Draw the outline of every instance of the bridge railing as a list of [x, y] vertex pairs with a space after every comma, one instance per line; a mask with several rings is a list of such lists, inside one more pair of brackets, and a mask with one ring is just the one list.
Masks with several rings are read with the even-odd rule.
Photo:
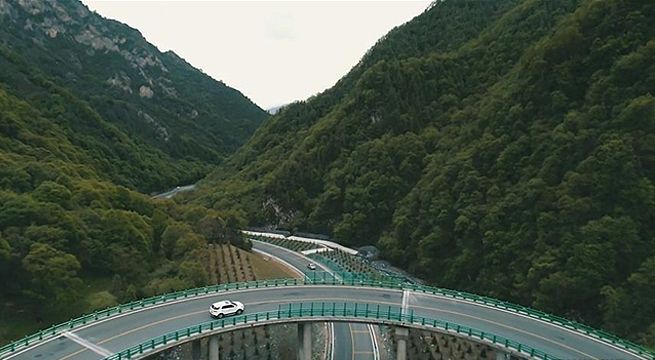
[[364, 274], [358, 274], [343, 272], [335, 272], [336, 277], [324, 272], [315, 272], [306, 274], [306, 282], [313, 284], [364, 286], [388, 288], [426, 293], [468, 301], [523, 315], [563, 327], [592, 337], [652, 360], [655, 360], [655, 354], [642, 346], [620, 338], [613, 334], [564, 318], [520, 305], [515, 304], [484, 296], [456, 290], [434, 287], [408, 282], [402, 282], [395, 278], [388, 277], [383, 280], [372, 279]]
[[[534, 318], [578, 332], [616, 346], [651, 360], [655, 360], [655, 351], [649, 350], [642, 346], [621, 338], [613, 334], [564, 318], [520, 305], [515, 304], [488, 297], [450, 289], [432, 287], [403, 281], [386, 275], [384, 280], [378, 281], [380, 279], [368, 279], [377, 286], [396, 288], [400, 288], [428, 293], [455, 298], [482, 304], [500, 309], [517, 313]], [[260, 234], [251, 236], [261, 241], [268, 242], [267, 236]], [[348, 282], [349, 278], [344, 278], [344, 282]], [[369, 285], [366, 282], [357, 285]], [[319, 281], [326, 281], [324, 278]], [[311, 274], [308, 276], [316, 276]]]
[[370, 287], [377, 287], [391, 289], [408, 290], [459, 299], [516, 313], [534, 318], [579, 332], [634, 353], [651, 360], [655, 360], [655, 353], [649, 351], [643, 347], [603, 331], [556, 316], [522, 306], [487, 297], [460, 291], [433, 287], [400, 281], [394, 278], [387, 278], [383, 280], [371, 279], [364, 274], [350, 273], [337, 273], [335, 277], [329, 273], [314, 271], [305, 274], [304, 279], [286, 279], [264, 280], [216, 285], [179, 291], [135, 301], [85, 315], [51, 327], [6, 345], [0, 347], [0, 358], [9, 353], [13, 353], [47, 339], [57, 336], [62, 333], [88, 324], [132, 311], [183, 299], [234, 290], [270, 287], [305, 285], [340, 285]]
[[289, 278], [291, 279], [277, 279], [215, 285], [173, 292], [144, 299], [134, 301], [84, 315], [39, 331], [33, 334], [24, 337], [18, 340], [0, 347], [0, 359], [8, 354], [13, 353], [40, 342], [57, 336], [63, 333], [92, 323], [101, 320], [116, 316], [119, 316], [132, 311], [177, 300], [193, 297], [233, 290], [266, 287], [276, 287], [283, 286], [304, 285], [305, 281], [301, 279]]
[[399, 308], [357, 303], [322, 303], [297, 303], [279, 306], [277, 311], [271, 311], [237, 316], [213, 321], [185, 328], [156, 337], [109, 356], [104, 360], [121, 360], [142, 357], [159, 348], [169, 346], [199, 337], [204, 333], [216, 333], [223, 329], [228, 329], [244, 325], [288, 320], [290, 321], [316, 318], [320, 320], [353, 320], [367, 319], [371, 322], [376, 322], [426, 328], [432, 328], [451, 333], [463, 335], [536, 358], [547, 360], [553, 360], [557, 358], [542, 351], [501, 336], [454, 323], [437, 319], [415, 316], [413, 312], [405, 313]]
[[426, 293], [468, 301], [523, 315], [563, 327], [592, 337], [652, 360], [655, 360], [655, 354], [642, 346], [620, 338], [613, 334], [557, 316], [523, 306], [488, 297], [461, 291], [435, 287], [400, 281], [394, 278], [387, 278], [383, 280], [376, 280], [350, 273], [335, 273], [336, 278], [328, 273], [316, 272], [306, 275], [306, 282], [313, 284], [364, 286], [388, 288]]

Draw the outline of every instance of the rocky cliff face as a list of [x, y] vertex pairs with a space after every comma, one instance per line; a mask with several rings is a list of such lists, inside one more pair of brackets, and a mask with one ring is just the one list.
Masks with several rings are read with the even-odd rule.
[[[155, 147], [176, 158], [193, 157], [208, 162], [215, 162], [238, 147], [252, 133], [267, 114], [239, 92], [207, 76], [171, 52], [163, 53], [146, 41], [138, 31], [118, 22], [101, 17], [76, 0], [0, 0], [0, 45], [5, 51], [21, 58], [23, 64], [78, 95], [105, 118], [138, 140]], [[15, 63], [0, 71], [6, 78], [15, 78], [19, 70]]]
[[[158, 55], [156, 49], [145, 42], [143, 38], [135, 40], [141, 40], [142, 44], [138, 44], [133, 41], [128, 41], [126, 34], [115, 33], [106, 23], [111, 23], [88, 10], [83, 4], [73, 1], [35, 0], [21, 0], [17, 1], [0, 0], [0, 13], [3, 17], [3, 23], [12, 23], [16, 28], [20, 28], [30, 35], [35, 45], [42, 48], [49, 48], [49, 40], [58, 39], [62, 41], [73, 41], [86, 47], [86, 51], [80, 56], [95, 56], [96, 52], [103, 53], [114, 53], [122, 58], [125, 64], [116, 64], [116, 66], [126, 65], [138, 71], [137, 79], [132, 79], [123, 72], [119, 72], [115, 75], [106, 79], [108, 83], [116, 86], [129, 93], [133, 93], [132, 85], [137, 89], [147, 89], [148, 97], [152, 97], [153, 93], [152, 88], [157, 83], [171, 81], [165, 78], [157, 79], [156, 75], [168, 72]], [[71, 65], [80, 68], [81, 62], [79, 58], [72, 57]], [[145, 91], [137, 91], [140, 95]], [[173, 88], [165, 86], [173, 91]], [[139, 85], [141, 83], [149, 85]]]

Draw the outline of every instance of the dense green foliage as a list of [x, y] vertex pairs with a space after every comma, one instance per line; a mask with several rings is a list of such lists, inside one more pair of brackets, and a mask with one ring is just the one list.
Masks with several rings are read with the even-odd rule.
[[[2, 314], [11, 309], [28, 310], [39, 321], [57, 321], [71, 315], [71, 308], [77, 313], [97, 307], [167, 291], [207, 284], [207, 275], [201, 261], [207, 243], [231, 243], [245, 247], [238, 231], [243, 225], [242, 215], [231, 212], [220, 212], [193, 205], [178, 205], [168, 200], [154, 200], [147, 196], [110, 182], [96, 171], [82, 149], [75, 146], [62, 128], [29, 105], [0, 90], [0, 180], [0, 280], [5, 285], [0, 299], [3, 303]], [[109, 287], [88, 294], [81, 281], [94, 278], [113, 279]]]
[[[237, 91], [211, 79], [172, 54], [161, 54], [135, 31], [121, 24], [105, 20], [73, 1], [0, 2], [0, 284], [0, 342], [85, 312], [144, 296], [207, 284], [208, 277], [202, 262], [208, 243], [230, 243], [246, 248], [238, 230], [244, 226], [241, 213], [211, 210], [195, 205], [180, 205], [168, 200], [155, 200], [135, 190], [148, 191], [169, 188], [181, 182], [194, 181], [242, 141], [266, 115]], [[78, 42], [85, 28], [119, 40], [122, 49], [134, 49], [135, 67], [113, 51]], [[152, 97], [140, 97], [138, 84], [133, 92], [119, 89], [105, 81], [112, 74], [122, 74], [135, 80], [141, 76], [155, 91]], [[157, 62], [160, 58], [165, 73], [158, 73], [150, 66], [140, 67], [141, 60]], [[169, 95], [162, 91], [162, 81], [172, 89]], [[46, 25], [58, 35], [44, 31]]]
[[655, 333], [655, 123], [655, 4], [646, 1], [524, 0], [472, 1], [441, 0], [409, 23], [388, 33], [337, 86], [304, 102], [289, 105], [263, 124], [251, 140], [206, 180], [197, 202], [216, 208], [235, 207], [249, 214], [251, 223], [329, 233], [347, 245], [378, 243], [387, 258], [435, 284], [504, 298], [599, 326], [641, 342], [654, 344]]
[[2, 2], [0, 6], [0, 85], [9, 93], [28, 102], [50, 120], [55, 120], [73, 139], [75, 144], [85, 149], [98, 170], [118, 184], [148, 192], [162, 190], [173, 185], [193, 182], [206, 173], [211, 165], [220, 162], [225, 155], [232, 152], [248, 138], [267, 114], [237, 91], [208, 77], [171, 52], [163, 53], [144, 39], [139, 32], [123, 24], [103, 18], [89, 10], [77, 0], [64, 1]]

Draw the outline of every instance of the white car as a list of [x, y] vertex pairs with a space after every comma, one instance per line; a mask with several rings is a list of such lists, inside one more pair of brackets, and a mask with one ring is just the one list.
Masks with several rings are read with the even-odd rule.
[[315, 264], [313, 263], [309, 263], [307, 266], [309, 270], [316, 270], [317, 268]]
[[218, 318], [222, 318], [222, 317], [236, 314], [237, 315], [241, 314], [245, 309], [243, 303], [236, 301], [224, 300], [212, 304], [210, 307], [209, 312], [212, 317]]

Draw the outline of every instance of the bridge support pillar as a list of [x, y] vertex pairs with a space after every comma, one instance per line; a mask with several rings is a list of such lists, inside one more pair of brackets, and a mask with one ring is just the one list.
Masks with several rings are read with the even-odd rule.
[[298, 360], [311, 360], [312, 343], [311, 334], [311, 323], [307, 322], [298, 322]]
[[197, 340], [196, 340], [191, 343], [192, 351], [192, 360], [200, 360], [201, 354], [201, 340], [199, 339]]
[[395, 331], [395, 335], [397, 347], [396, 350], [396, 360], [406, 360], [407, 356], [407, 341], [409, 334], [409, 329], [402, 327], [396, 327]]
[[219, 339], [218, 335], [213, 335], [209, 337], [209, 343], [208, 360], [219, 360]]

